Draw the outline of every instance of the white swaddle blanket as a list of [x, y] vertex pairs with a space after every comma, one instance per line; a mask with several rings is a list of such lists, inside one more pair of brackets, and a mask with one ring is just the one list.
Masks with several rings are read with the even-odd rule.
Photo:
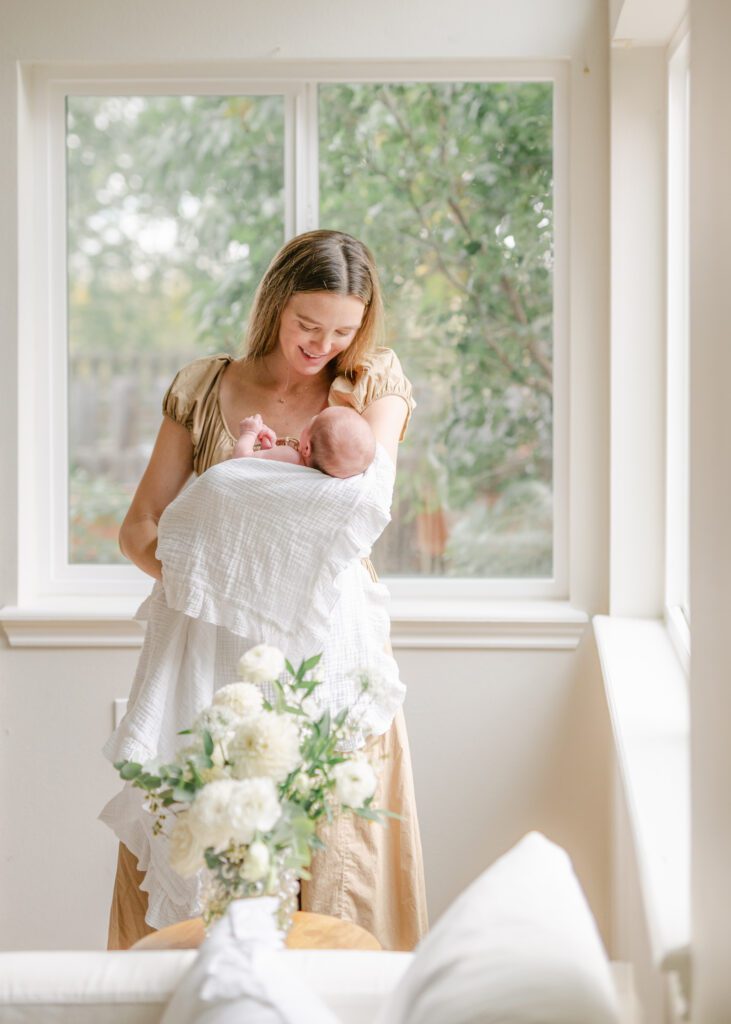
[[[108, 760], [169, 761], [181, 745], [180, 730], [188, 728], [220, 687], [235, 681], [238, 659], [252, 646], [263, 641], [281, 648], [295, 667], [303, 657], [323, 653], [317, 675], [325, 681], [317, 696], [333, 713], [358, 698], [360, 673], [366, 671], [377, 680], [376, 698], [363, 715], [358, 743], [387, 730], [406, 693], [394, 659], [387, 651], [389, 628], [386, 587], [373, 581], [361, 562], [389, 521], [394, 478], [394, 464], [379, 445], [373, 463], [364, 474], [340, 481], [306, 467], [258, 459], [231, 460], [209, 468], [169, 505], [159, 522], [157, 554], [163, 565], [163, 584], [157, 583], [136, 616], [147, 621], [147, 631], [130, 696], [128, 713], [102, 749]], [[198, 913], [198, 881], [181, 879], [168, 865], [167, 841], [151, 834], [152, 818], [142, 810], [143, 794], [128, 784], [99, 814], [138, 859], [150, 900], [146, 921], [156, 929]]]

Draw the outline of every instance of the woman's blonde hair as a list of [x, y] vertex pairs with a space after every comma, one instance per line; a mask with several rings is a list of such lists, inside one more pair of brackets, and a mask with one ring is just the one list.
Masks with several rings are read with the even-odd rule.
[[383, 305], [375, 262], [369, 249], [354, 237], [342, 232], [330, 230], [316, 230], [298, 235], [283, 246], [274, 258], [258, 287], [251, 310], [245, 348], [246, 359], [252, 361], [266, 356], [277, 344], [282, 311], [293, 293], [327, 291], [338, 295], [358, 297], [366, 306], [363, 319], [351, 343], [335, 360], [335, 373], [350, 375], [381, 340], [383, 329]]

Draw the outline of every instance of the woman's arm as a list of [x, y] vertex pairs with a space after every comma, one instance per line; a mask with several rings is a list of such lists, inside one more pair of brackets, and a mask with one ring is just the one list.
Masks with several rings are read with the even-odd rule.
[[145, 572], [157, 579], [162, 579], [162, 564], [155, 556], [157, 544], [157, 524], [165, 508], [180, 492], [193, 471], [193, 448], [190, 434], [184, 426], [165, 416], [159, 431], [151, 457], [120, 529], [119, 546], [123, 554]]
[[370, 426], [377, 441], [385, 448], [395, 465], [397, 461], [398, 444], [406, 416], [407, 411], [403, 397], [396, 395], [386, 395], [373, 402], [364, 409], [362, 416]]

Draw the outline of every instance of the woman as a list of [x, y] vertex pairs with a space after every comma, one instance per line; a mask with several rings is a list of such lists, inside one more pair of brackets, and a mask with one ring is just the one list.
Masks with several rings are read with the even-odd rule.
[[[349, 405], [361, 414], [395, 463], [398, 443], [403, 437], [413, 406], [411, 389], [393, 352], [375, 345], [382, 329], [382, 303], [375, 265], [368, 248], [346, 233], [316, 230], [292, 239], [277, 255], [260, 283], [252, 309], [245, 357], [215, 356], [196, 360], [178, 372], [163, 400], [164, 417], [152, 455], [120, 531], [120, 548], [126, 556], [151, 576], [161, 580], [161, 564], [155, 556], [159, 517], [190, 477], [229, 457], [242, 419], [258, 412], [280, 439], [293, 445], [310, 419], [329, 405]], [[322, 834], [327, 847], [313, 859], [311, 881], [302, 881], [302, 909], [353, 920], [374, 934], [386, 949], [412, 949], [427, 928], [421, 849], [403, 712], [399, 711], [388, 733], [371, 741], [382, 768], [375, 803], [403, 815], [384, 829], [355, 816], [339, 819]], [[109, 948], [126, 948], [152, 929], [144, 921], [148, 896], [138, 888], [143, 878], [130, 851], [121, 843], [109, 928]]]

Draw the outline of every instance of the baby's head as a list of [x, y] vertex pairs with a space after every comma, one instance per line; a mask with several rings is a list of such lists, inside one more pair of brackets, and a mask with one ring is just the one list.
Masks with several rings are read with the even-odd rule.
[[375, 454], [375, 438], [368, 423], [352, 408], [340, 407], [329, 407], [314, 417], [301, 434], [299, 450], [305, 465], [319, 470], [333, 477], [347, 478], [364, 472], [372, 462]]

